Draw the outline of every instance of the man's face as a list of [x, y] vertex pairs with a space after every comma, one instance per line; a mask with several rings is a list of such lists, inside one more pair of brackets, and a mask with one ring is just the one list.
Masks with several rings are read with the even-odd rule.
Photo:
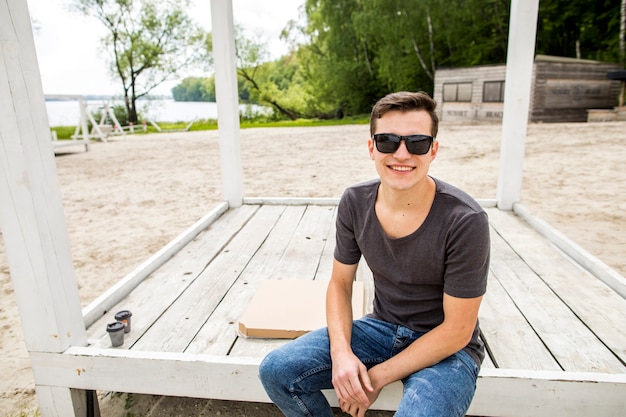
[[[405, 140], [401, 141], [399, 148], [393, 153], [381, 153], [376, 148], [373, 138], [369, 139], [368, 146], [371, 159], [375, 162], [375, 166], [383, 184], [398, 191], [409, 190], [426, 180], [430, 164], [435, 159], [438, 149], [438, 142], [434, 141], [429, 151], [423, 155], [413, 155], [407, 150]], [[426, 111], [410, 111], [406, 112], [392, 111], [387, 113], [377, 120], [375, 133], [391, 133], [401, 136], [406, 136], [418, 134], [431, 135], [432, 120]]]

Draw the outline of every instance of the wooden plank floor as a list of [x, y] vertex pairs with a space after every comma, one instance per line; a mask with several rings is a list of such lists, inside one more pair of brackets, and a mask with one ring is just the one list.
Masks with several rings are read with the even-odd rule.
[[[240, 208], [228, 211], [164, 265], [152, 274], [110, 312], [88, 329], [89, 342], [93, 347], [110, 348], [110, 341], [104, 329], [116, 310], [130, 309], [133, 313], [131, 333], [126, 334], [123, 348], [142, 351], [260, 357], [284, 342], [280, 340], [249, 339], [238, 336], [237, 322], [262, 280], [269, 279], [329, 279], [334, 243], [334, 223], [336, 206], [296, 205], [245, 205]], [[492, 257], [488, 291], [480, 311], [482, 337], [488, 347], [489, 356], [483, 366], [508, 369], [589, 372], [626, 374], [626, 350], [626, 300], [590, 274], [575, 264], [514, 214], [489, 207], [492, 242]], [[371, 277], [366, 268], [359, 268], [358, 279], [365, 281], [371, 303]]]

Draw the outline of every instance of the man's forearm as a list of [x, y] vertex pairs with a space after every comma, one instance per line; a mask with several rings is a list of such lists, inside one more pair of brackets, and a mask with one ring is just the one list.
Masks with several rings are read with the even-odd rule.
[[345, 286], [331, 280], [328, 287], [326, 303], [326, 315], [332, 355], [334, 350], [339, 351], [347, 351], [350, 347], [353, 311], [352, 313], [352, 302], [351, 304], [352, 293], [345, 288]]
[[380, 385], [384, 386], [390, 383], [403, 378], [415, 372], [435, 364], [463, 349], [470, 341], [474, 330], [482, 297], [470, 299], [456, 299], [444, 294], [444, 310], [446, 317], [443, 323], [433, 329], [415, 341], [401, 353], [370, 370], [370, 377], [374, 382], [374, 386]]
[[374, 367], [369, 372], [370, 378], [375, 389], [381, 389], [385, 386], [391, 383], [399, 380], [415, 372], [433, 365], [452, 355], [462, 349], [465, 345], [448, 336], [444, 329], [439, 329], [435, 328], [414, 342], [401, 353]]

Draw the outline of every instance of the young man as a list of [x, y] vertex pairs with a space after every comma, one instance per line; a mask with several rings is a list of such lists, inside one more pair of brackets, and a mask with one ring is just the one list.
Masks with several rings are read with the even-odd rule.
[[[469, 195], [428, 175], [429, 168], [438, 153], [436, 103], [425, 93], [398, 92], [388, 95], [376, 103], [371, 113], [369, 151], [380, 179], [347, 188], [338, 206], [335, 258], [326, 301], [327, 328], [309, 333], [268, 354], [260, 366], [260, 378], [269, 396], [286, 416], [333, 416], [332, 411], [321, 390], [334, 388], [342, 410], [354, 416], [363, 416], [385, 386], [400, 379], [404, 385], [404, 392], [395, 416], [464, 416], [473, 398], [478, 371], [484, 356], [484, 347], [479, 339], [478, 310], [486, 289], [490, 247], [487, 215]], [[373, 313], [353, 322], [351, 307], [352, 284], [361, 255], [373, 272], [375, 287]]]

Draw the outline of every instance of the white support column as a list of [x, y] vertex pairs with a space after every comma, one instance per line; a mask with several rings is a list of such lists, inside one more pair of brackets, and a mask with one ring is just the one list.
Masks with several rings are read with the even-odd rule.
[[[95, 391], [90, 391], [62, 388], [51, 386], [41, 386], [37, 385], [35, 390], [40, 404], [39, 410], [41, 416], [88, 416], [91, 410], [93, 417], [100, 417], [100, 412]], [[88, 402], [88, 396], [92, 396], [93, 405]]]
[[539, 0], [512, 0], [509, 32], [506, 73], [500, 164], [497, 192], [498, 208], [505, 210], [511, 210], [514, 204], [520, 201], [522, 181], [522, 170], [529, 112], [536, 36]]
[[[29, 15], [26, 0], [0, 0], [0, 200], [0, 225], [2, 232], [26, 345], [29, 352], [46, 352], [61, 353], [71, 346], [84, 346], [87, 342], [68, 238], [44, 99]], [[68, 404], [75, 410], [75, 404]]]
[[224, 197], [231, 207], [238, 207], [242, 205], [243, 199], [243, 187], [240, 142], [240, 131], [238, 93], [232, 0], [211, 0], [211, 9], [214, 63], [215, 67], [216, 95], [218, 110], [218, 128], [220, 144], [222, 185]]

